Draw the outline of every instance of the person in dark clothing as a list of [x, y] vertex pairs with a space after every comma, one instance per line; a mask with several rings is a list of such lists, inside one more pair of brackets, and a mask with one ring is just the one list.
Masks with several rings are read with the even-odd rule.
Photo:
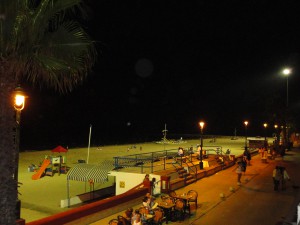
[[251, 165], [250, 160], [251, 162], [251, 154], [249, 150], [248, 151], [248, 147], [245, 147], [245, 152], [244, 150], [243, 156], [246, 158], [248, 165]]
[[280, 167], [278, 166], [277, 165], [273, 171], [273, 176], [272, 174], [274, 185], [274, 191], [278, 191], [279, 190], [279, 186], [282, 181], [282, 172]]

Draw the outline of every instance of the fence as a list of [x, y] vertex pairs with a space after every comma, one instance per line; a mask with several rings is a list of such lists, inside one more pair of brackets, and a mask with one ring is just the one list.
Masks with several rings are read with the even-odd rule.
[[[153, 152], [136, 154], [118, 157], [114, 157], [114, 170], [119, 170], [125, 168], [140, 168], [140, 173], [144, 173], [146, 170], [152, 173], [155, 171], [166, 170], [171, 160], [178, 156], [178, 149], [168, 149], [170, 150], [165, 150]], [[213, 154], [222, 155], [224, 154], [221, 146], [209, 146], [207, 147], [203, 146], [203, 150], [205, 151], [207, 155]], [[186, 156], [192, 157], [193, 152], [186, 151]]]

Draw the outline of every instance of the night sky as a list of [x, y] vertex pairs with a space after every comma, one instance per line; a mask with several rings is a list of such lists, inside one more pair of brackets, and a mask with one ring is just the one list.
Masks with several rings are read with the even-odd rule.
[[[84, 25], [97, 44], [99, 56], [93, 71], [83, 85], [70, 94], [63, 96], [46, 89], [41, 90], [31, 87], [25, 87], [29, 94], [25, 109], [22, 113], [21, 150], [50, 148], [60, 145], [72, 147], [87, 146], [90, 124], [92, 124], [92, 138], [91, 142], [92, 146], [159, 140], [166, 123], [170, 138], [188, 138], [200, 134], [198, 122], [203, 119], [206, 123], [205, 134], [214, 135], [233, 135], [236, 128], [238, 135], [244, 135], [243, 120], [249, 120], [248, 131], [250, 135], [263, 135], [263, 122], [274, 123], [274, 112], [285, 110], [286, 101], [287, 83], [281, 72], [284, 67], [292, 67], [292, 73], [289, 78], [289, 108], [299, 125], [299, 112], [300, 98], [298, 89], [299, 85], [300, 9], [298, 1], [214, 1], [208, 0], [204, 1], [152, 1], [90, 0], [91, 8], [91, 20]], [[267, 133], [272, 134], [271, 127]]]

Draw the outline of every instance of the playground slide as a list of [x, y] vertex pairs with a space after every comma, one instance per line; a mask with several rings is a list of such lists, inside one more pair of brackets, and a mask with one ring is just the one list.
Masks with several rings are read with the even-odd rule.
[[48, 159], [44, 159], [43, 163], [39, 170], [34, 174], [32, 175], [32, 179], [35, 180], [40, 179], [40, 178], [50, 163], [50, 160]]

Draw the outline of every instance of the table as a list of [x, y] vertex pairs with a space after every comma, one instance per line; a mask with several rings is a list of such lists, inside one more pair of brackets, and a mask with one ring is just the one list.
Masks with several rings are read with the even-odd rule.
[[171, 215], [173, 207], [174, 209], [175, 204], [173, 203], [163, 202], [159, 202], [158, 205], [158, 207], [162, 208], [165, 214], [166, 220], [166, 224], [168, 224], [168, 221], [171, 220]]
[[190, 208], [188, 200], [192, 197], [188, 195], [185, 193], [181, 193], [183, 194], [176, 195], [174, 198], [183, 200], [184, 204], [184, 212], [186, 213], [188, 209], [188, 214], [190, 217]]

